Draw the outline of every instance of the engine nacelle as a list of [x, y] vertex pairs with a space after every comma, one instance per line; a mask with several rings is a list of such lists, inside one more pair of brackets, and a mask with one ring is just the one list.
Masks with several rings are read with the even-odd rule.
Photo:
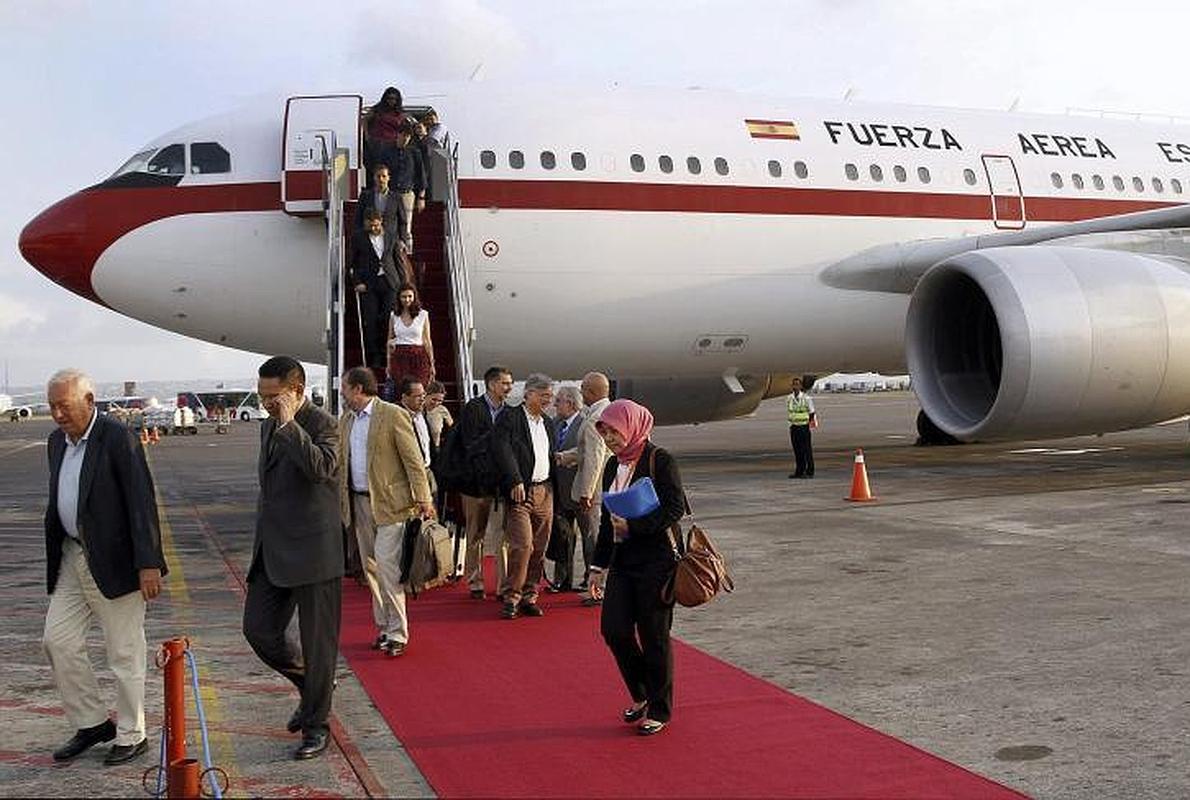
[[740, 375], [737, 379], [745, 392], [733, 393], [723, 378], [716, 376], [693, 378], [642, 378], [625, 377], [615, 380], [615, 397], [634, 399], [651, 410], [657, 425], [687, 424], [723, 420], [749, 414], [757, 408], [761, 400], [791, 391], [788, 387], [792, 375], [765, 375], [756, 376]]
[[1174, 261], [1133, 253], [1068, 247], [1028, 246], [973, 251], [950, 258], [931, 268], [916, 285], [909, 307], [906, 335], [907, 358], [914, 388], [924, 411], [941, 429], [963, 441], [1052, 437], [1129, 429], [1176, 417], [1190, 408], [1190, 275]]

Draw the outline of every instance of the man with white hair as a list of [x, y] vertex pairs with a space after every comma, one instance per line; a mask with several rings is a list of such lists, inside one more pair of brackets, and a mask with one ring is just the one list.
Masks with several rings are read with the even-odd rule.
[[[104, 762], [109, 765], [127, 762], [147, 751], [144, 709], [146, 646], [144, 623], [146, 602], [159, 595], [166, 570], [152, 478], [141, 446], [130, 430], [115, 420], [96, 412], [92, 380], [78, 370], [62, 370], [50, 378], [46, 392], [51, 414], [58, 427], [48, 438], [49, 502], [45, 517], [48, 605], [43, 642], [68, 720], [77, 730], [71, 739], [52, 754], [56, 761], [69, 761], [96, 744], [116, 739]], [[87, 631], [95, 621], [103, 629], [108, 663], [117, 680], [117, 721], [113, 723], [93, 672], [86, 645]]]
[[[547, 548], [547, 558], [554, 561], [554, 577], [548, 588], [555, 592], [570, 592], [573, 587], [573, 562], [576, 540], [576, 517], [579, 510], [577, 503], [571, 495], [576, 469], [572, 466], [564, 466], [557, 457], [557, 494], [554, 500], [554, 519], [550, 542]], [[578, 386], [566, 385], [558, 388], [555, 397], [556, 449], [560, 452], [577, 447], [582, 420], [583, 401]]]
[[[583, 378], [579, 387], [585, 406], [576, 446], [558, 453], [560, 466], [575, 468], [575, 473], [571, 490], [571, 497], [577, 505], [577, 526], [580, 533], [585, 572], [583, 580], [578, 589], [588, 590], [588, 579], [600, 523], [601, 481], [604, 467], [610, 455], [596, 426], [604, 409], [610, 404], [610, 380], [602, 372], [589, 372]], [[583, 602], [589, 606], [602, 602], [599, 594], [588, 594]]]

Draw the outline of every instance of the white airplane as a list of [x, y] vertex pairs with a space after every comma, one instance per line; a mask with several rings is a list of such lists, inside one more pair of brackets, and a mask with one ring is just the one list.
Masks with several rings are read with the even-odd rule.
[[[568, 378], [597, 367], [616, 377], [619, 392], [650, 404], [661, 422], [710, 420], [748, 413], [765, 397], [785, 393], [792, 374], [849, 371], [909, 372], [924, 410], [918, 427], [967, 440], [1104, 432], [1166, 420], [1190, 410], [1190, 280], [1186, 231], [1190, 224], [1190, 125], [1076, 115], [1054, 116], [762, 97], [705, 91], [549, 91], [479, 83], [406, 98], [406, 106], [433, 106], [451, 131], [451, 145], [432, 159], [438, 205], [419, 218], [418, 253], [450, 271], [451, 312], [435, 313], [435, 341], [455, 339], [457, 356], [480, 370], [493, 362]], [[321, 144], [334, 131], [349, 199], [361, 181], [360, 95], [282, 98], [184, 126], [150, 142], [108, 180], [59, 201], [28, 224], [19, 241], [28, 262], [72, 291], [134, 318], [207, 341], [318, 361], [327, 359], [327, 224], [321, 217], [323, 191]]]

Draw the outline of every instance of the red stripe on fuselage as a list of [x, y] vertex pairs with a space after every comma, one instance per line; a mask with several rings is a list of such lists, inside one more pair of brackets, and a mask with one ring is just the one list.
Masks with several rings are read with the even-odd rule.
[[[460, 179], [459, 196], [462, 207], [537, 210], [576, 210], [622, 212], [663, 212], [990, 220], [991, 198], [982, 194], [969, 194], [683, 184], [489, 179]], [[53, 280], [80, 295], [101, 303], [91, 285], [91, 272], [99, 256], [118, 239], [133, 230], [163, 218], [188, 214], [272, 211], [281, 210], [281, 182], [143, 188], [88, 188], [46, 209], [23, 229], [19, 245], [24, 258]], [[1026, 217], [1030, 222], [1074, 221], [1171, 206], [1177, 203], [1116, 199], [1032, 197], [1025, 199]]]

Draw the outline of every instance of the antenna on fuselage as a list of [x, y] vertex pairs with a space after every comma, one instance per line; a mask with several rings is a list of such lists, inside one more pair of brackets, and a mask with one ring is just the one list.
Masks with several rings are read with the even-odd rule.
[[1018, 109], [1020, 102], [1020, 97], [1018, 96], [1013, 100], [1008, 109], [1009, 112], [1014, 112]]
[[858, 93], [855, 87], [849, 87], [845, 92], [843, 97], [843, 101], [846, 102], [852, 100], [854, 96]]
[[475, 81], [484, 66], [484, 62], [480, 61], [475, 67], [471, 73], [468, 80], [471, 82]]

